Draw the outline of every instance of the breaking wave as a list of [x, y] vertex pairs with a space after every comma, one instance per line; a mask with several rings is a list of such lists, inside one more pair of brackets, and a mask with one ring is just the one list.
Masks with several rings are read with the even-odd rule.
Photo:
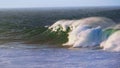
[[[107, 50], [111, 48], [106, 49], [108, 45], [109, 46], [113, 46], [115, 48], [111, 50], [116, 51], [120, 51], [120, 50], [119, 46], [120, 47], [119, 43], [118, 38], [115, 37], [118, 37], [120, 32], [115, 32], [119, 30], [120, 26], [120, 25], [118, 25], [116, 26], [115, 22], [110, 19], [103, 17], [87, 17], [89, 18], [85, 18], [78, 20], [60, 20], [55, 23], [48, 28], [53, 32], [57, 32], [58, 30], [63, 31], [67, 31], [65, 30], [70, 29], [70, 31], [68, 33], [68, 41], [65, 43], [63, 43], [63, 46], [69, 46], [74, 48], [85, 47], [93, 47], [102, 45], [100, 46], [103, 47], [103, 50]], [[114, 42], [110, 41], [111, 39], [115, 41], [117, 42], [112, 43]], [[117, 45], [112, 45], [112, 44], [116, 44]], [[119, 39], [120, 41], [120, 38]], [[115, 50], [116, 49], [118, 50]]]

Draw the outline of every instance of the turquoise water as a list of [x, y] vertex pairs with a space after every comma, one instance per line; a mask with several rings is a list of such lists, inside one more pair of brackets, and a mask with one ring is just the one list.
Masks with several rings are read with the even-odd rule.
[[24, 44], [20, 42], [10, 42], [12, 43], [1, 44], [0, 47], [0, 68], [120, 68], [120, 53], [116, 52], [108, 52], [101, 50], [84, 49], [72, 49], [57, 47], [53, 47], [49, 45], [45, 45], [31, 44]]

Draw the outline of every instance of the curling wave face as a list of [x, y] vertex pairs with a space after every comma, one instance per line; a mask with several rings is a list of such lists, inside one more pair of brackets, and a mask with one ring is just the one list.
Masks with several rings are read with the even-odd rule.
[[116, 52], [120, 51], [120, 35], [119, 37], [120, 33], [120, 30], [114, 33], [106, 40], [102, 42], [100, 46], [103, 47], [103, 50], [112, 51], [118, 51]]

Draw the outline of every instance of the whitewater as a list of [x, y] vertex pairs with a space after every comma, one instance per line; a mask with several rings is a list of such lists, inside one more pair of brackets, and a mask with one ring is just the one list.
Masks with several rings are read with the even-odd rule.
[[[68, 31], [68, 42], [64, 43], [63, 46], [69, 46], [75, 48], [82, 48], [80, 47], [84, 48], [95, 47], [99, 47], [103, 48], [103, 50], [111, 51], [115, 51], [119, 52], [120, 50], [120, 40], [119, 42], [120, 38], [119, 33], [120, 32], [119, 27], [120, 29], [119, 24], [117, 24], [112, 20], [108, 18], [102, 17], [87, 17], [89, 18], [85, 18], [78, 20], [60, 20], [58, 21], [54, 24], [49, 27], [49, 30], [50, 28], [52, 32], [57, 32], [58, 29], [62, 31], [66, 31], [69, 27], [70, 31], [69, 33]], [[111, 30], [111, 31], [108, 30], [112, 29]], [[114, 31], [119, 31], [117, 32]], [[108, 31], [110, 32], [107, 32]]]

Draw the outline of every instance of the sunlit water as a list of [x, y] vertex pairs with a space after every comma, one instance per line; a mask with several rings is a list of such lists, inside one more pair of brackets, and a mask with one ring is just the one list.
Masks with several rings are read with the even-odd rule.
[[17, 42], [13, 42], [11, 43], [1, 44], [0, 47], [0, 68], [120, 68], [120, 53], [116, 52], [108, 52], [101, 50], [82, 49], [71, 49], [65, 48], [53, 47], [49, 47], [46, 45], [42, 45], [28, 44], [24, 44]]

